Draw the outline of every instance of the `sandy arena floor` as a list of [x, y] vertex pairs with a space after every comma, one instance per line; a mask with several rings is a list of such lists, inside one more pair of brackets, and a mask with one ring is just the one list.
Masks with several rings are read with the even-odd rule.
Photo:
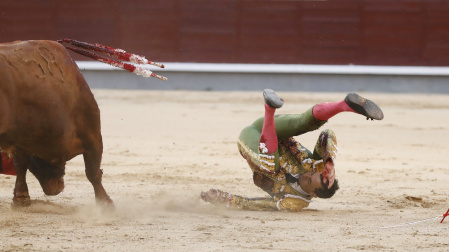
[[[102, 167], [104, 171], [103, 184], [116, 205], [116, 210], [110, 214], [95, 205], [93, 189], [85, 176], [82, 158], [77, 157], [69, 162], [66, 168], [66, 188], [60, 195], [50, 197], [44, 195], [36, 179], [29, 173], [28, 184], [32, 200], [32, 207], [20, 209], [11, 208], [15, 177], [0, 175], [0, 251], [353, 251], [358, 250], [379, 251], [446, 251], [449, 247], [449, 219], [440, 225], [441, 218], [406, 226], [382, 229], [383, 227], [426, 219], [444, 214], [449, 206], [449, 170], [447, 163], [449, 136], [449, 96], [400, 94], [362, 94], [378, 103], [384, 110], [385, 120], [372, 122], [352, 113], [340, 114], [323, 127], [336, 131], [340, 151], [336, 166], [336, 173], [342, 189], [330, 200], [317, 199], [301, 212], [255, 212], [220, 209], [199, 200], [200, 192], [215, 187], [231, 193], [254, 197], [265, 196], [264, 192], [253, 185], [251, 171], [237, 151], [236, 141], [241, 129], [263, 114], [262, 92], [207, 92], [94, 90], [102, 115], [104, 150]], [[346, 95], [341, 93], [281, 93], [286, 103], [279, 113], [300, 113], [317, 103], [342, 99]], [[310, 149], [314, 146], [319, 130], [296, 138]]]

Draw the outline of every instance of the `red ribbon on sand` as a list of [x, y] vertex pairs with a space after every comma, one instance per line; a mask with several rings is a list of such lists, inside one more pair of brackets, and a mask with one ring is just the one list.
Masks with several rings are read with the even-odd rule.
[[443, 218], [440, 223], [443, 223], [444, 219], [448, 216], [449, 216], [449, 208], [447, 211], [443, 216]]

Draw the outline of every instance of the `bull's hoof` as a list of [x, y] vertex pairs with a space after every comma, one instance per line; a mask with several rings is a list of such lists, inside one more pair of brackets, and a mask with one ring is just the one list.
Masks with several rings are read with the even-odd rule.
[[106, 207], [114, 207], [114, 203], [111, 198], [107, 195], [104, 197], [100, 198], [96, 197], [96, 201], [97, 205], [100, 205]]
[[115, 206], [112, 200], [108, 197], [107, 199], [96, 199], [97, 206], [101, 208], [102, 212], [103, 213], [107, 214], [108, 213], [113, 213], [115, 210]]
[[18, 196], [13, 198], [13, 202], [12, 206], [15, 207], [19, 207], [17, 208], [23, 207], [27, 207], [31, 205], [31, 201], [29, 196]]

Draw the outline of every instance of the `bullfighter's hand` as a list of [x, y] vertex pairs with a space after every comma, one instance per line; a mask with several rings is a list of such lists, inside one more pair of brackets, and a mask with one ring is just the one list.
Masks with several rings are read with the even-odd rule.
[[328, 188], [331, 188], [335, 180], [335, 172], [334, 165], [332, 161], [327, 161], [329, 162], [326, 162], [323, 172], [322, 171], [323, 182], [326, 183], [329, 181], [329, 185]]
[[220, 191], [216, 189], [210, 189], [209, 191], [205, 192], [201, 192], [201, 199], [207, 202], [209, 202], [213, 203], [220, 199]]

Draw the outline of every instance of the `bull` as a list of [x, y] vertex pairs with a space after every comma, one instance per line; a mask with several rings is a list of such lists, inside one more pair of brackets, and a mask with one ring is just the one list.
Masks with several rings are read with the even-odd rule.
[[16, 176], [13, 201], [14, 205], [27, 206], [31, 203], [26, 180], [26, 174], [28, 170], [36, 177], [46, 195], [56, 195], [63, 191], [66, 162], [78, 155], [83, 154], [86, 175], [93, 187], [97, 203], [113, 206], [113, 202], [106, 192], [102, 184], [102, 171], [100, 167], [103, 150], [99, 107], [87, 83], [76, 64], [61, 44], [53, 41], [20, 41], [0, 44], [0, 150], [13, 159]]

